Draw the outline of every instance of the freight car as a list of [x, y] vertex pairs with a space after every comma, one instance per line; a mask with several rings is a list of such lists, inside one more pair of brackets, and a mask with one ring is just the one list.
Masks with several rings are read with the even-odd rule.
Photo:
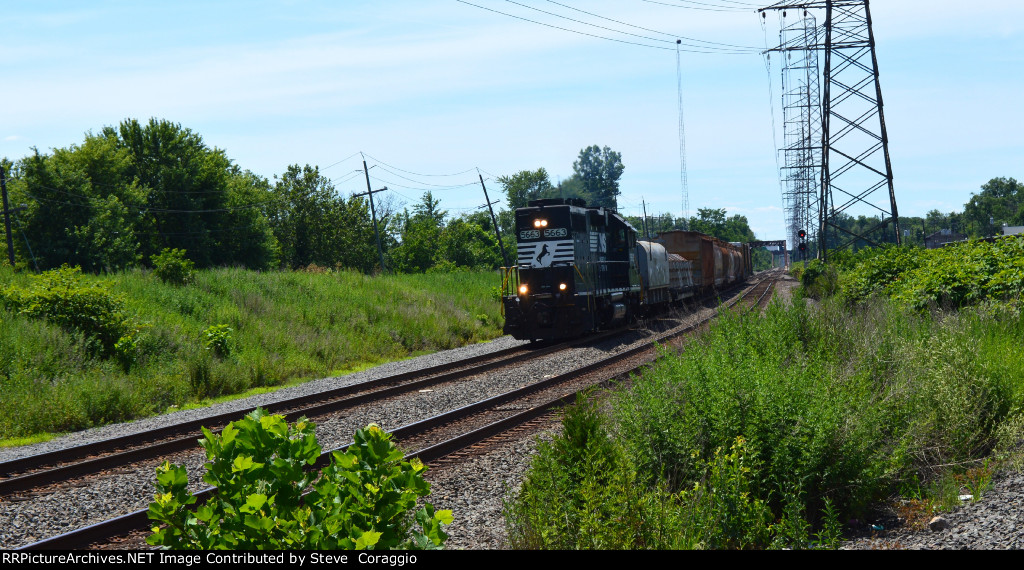
[[749, 247], [731, 244], [696, 232], [670, 232], [653, 241], [638, 240], [636, 230], [614, 211], [600, 207], [589, 207], [580, 199], [547, 199], [534, 201], [514, 212], [518, 249], [517, 264], [506, 272], [503, 285], [504, 332], [518, 339], [538, 340], [567, 338], [619, 326], [642, 314], [656, 313], [687, 298], [713, 293], [717, 289], [745, 279], [750, 273]]

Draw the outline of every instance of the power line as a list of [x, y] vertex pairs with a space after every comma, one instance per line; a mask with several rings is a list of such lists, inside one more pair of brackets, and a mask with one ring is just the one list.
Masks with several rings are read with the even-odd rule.
[[[543, 26], [563, 31], [569, 32], [594, 38], [606, 40], [624, 44], [662, 50], [672, 50], [675, 48], [668, 46], [660, 46], [614, 38], [591, 33], [546, 23], [482, 6], [463, 0], [455, 0], [458, 2], [481, 9], [509, 17]], [[745, 55], [751, 52], [737, 50], [735, 51], [712, 51], [710, 47], [702, 49], [693, 49], [681, 50], [693, 53], [739, 55]]]
[[[679, 39], [669, 40], [640, 35], [595, 24], [572, 18], [523, 4], [514, 0], [505, 0], [506, 2], [532, 10], [581, 24], [609, 31], [652, 41], [668, 43], [678, 43]], [[690, 46], [693, 47], [700, 47], [704, 49], [725, 49], [723, 48], [713, 48], [713, 46]], [[588, 12], [584, 12], [596, 17], [600, 17]], [[752, 50], [757, 48], [746, 48]], [[564, 6], [562, 3], [557, 5]]]
[[623, 25], [679, 39], [706, 44], [710, 46], [723, 46], [742, 49], [757, 50], [758, 48], [751, 46], [746, 46], [709, 41], [656, 30], [609, 18], [590, 12], [551, 0], [547, 0], [548, 2], [576, 11], [601, 19], [617, 23]]
[[329, 165], [320, 169], [321, 170], [325, 170], [351, 159], [360, 154], [361, 153], [357, 152], [353, 154], [336, 162]]
[[424, 182], [403, 176], [386, 168], [382, 167], [381, 169], [390, 174], [407, 181], [440, 189], [450, 189], [459, 188], [471, 185], [476, 185], [475, 181], [471, 183], [456, 185], [450, 185], [452, 184], [445, 185], [433, 184]]
[[448, 174], [427, 174], [414, 172], [402, 169], [389, 164], [366, 153], [362, 153], [364, 154], [378, 163], [395, 170], [398, 170], [405, 173], [419, 176], [438, 177], [443, 177], [456, 176], [471, 172], [475, 169], [471, 168], [460, 172]]
[[[197, 214], [204, 213], [220, 213], [248, 209], [278, 203], [278, 199], [269, 201], [243, 204], [221, 208], [203, 209], [172, 209], [152, 208], [144, 205], [121, 202], [126, 208], [137, 210], [141, 213]], [[96, 202], [104, 201], [104, 198], [79, 195], [38, 184], [34, 186], [85, 200], [85, 202], [70, 202], [41, 197], [27, 191], [23, 194], [38, 202], [57, 204], [80, 207], [87, 207], [92, 205]]]
[[329, 181], [333, 184], [342, 184], [358, 176], [358, 174], [362, 173], [362, 169], [357, 169]]
[[[384, 183], [390, 187], [393, 186], [410, 190], [427, 191], [434, 191], [455, 190], [472, 186], [476, 186], [477, 182], [472, 182], [464, 184], [458, 185], [441, 186], [437, 185], [429, 185], [434, 187], [432, 188], [413, 187], [404, 185], [376, 176], [370, 176], [373, 180]], [[421, 183], [420, 181], [405, 179], [412, 182]], [[395, 174], [388, 171], [391, 175]]]
[[731, 7], [712, 4], [705, 2], [701, 2], [686, 0], [680, 0], [687, 3], [683, 5], [663, 2], [652, 0], [641, 0], [649, 3], [662, 5], [677, 8], [703, 11], [726, 12], [741, 12], [748, 11], [754, 7], [752, 4], [750, 8]]

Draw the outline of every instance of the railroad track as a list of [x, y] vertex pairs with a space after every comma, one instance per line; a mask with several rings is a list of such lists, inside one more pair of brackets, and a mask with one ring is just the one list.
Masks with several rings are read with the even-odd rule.
[[[216, 433], [229, 422], [238, 419], [240, 412], [234, 411], [204, 418], [61, 450], [26, 457], [0, 463], [0, 497], [22, 493], [58, 481], [63, 481], [123, 467], [137, 462], [194, 448], [200, 427], [207, 427]], [[514, 347], [448, 364], [411, 371], [347, 386], [316, 394], [292, 398], [269, 404], [264, 408], [273, 413], [293, 417], [305, 416], [311, 418], [370, 403], [411, 391], [426, 389], [447, 382], [458, 382], [486, 372], [543, 357], [579, 345], [580, 341], [533, 347]]]
[[[474, 453], [472, 446], [529, 422], [534, 421], [573, 401], [579, 392], [607, 382], [613, 378], [624, 378], [650, 363], [656, 356], [655, 344], [667, 344], [706, 325], [709, 319], [659, 335], [651, 341], [565, 374], [554, 376], [503, 394], [392, 430], [393, 437], [405, 448], [418, 450], [408, 455], [430, 462], [458, 453]], [[149, 524], [145, 509], [28, 545], [22, 549], [82, 548], [147, 528]], [[762, 306], [771, 293], [772, 275], [762, 275], [761, 280], [728, 306], [734, 307], [743, 302], [751, 310]], [[417, 390], [422, 382], [442, 380], [428, 378], [381, 389]], [[530, 351], [524, 361], [561, 350], [560, 345]], [[495, 368], [505, 359], [489, 355], [493, 361], [480, 366]], [[510, 360], [520, 358], [522, 350], [509, 350], [506, 355]], [[196, 493], [202, 502], [212, 493], [212, 488]], [[325, 465], [334, 449], [323, 453], [320, 461]], [[486, 372], [473, 367], [466, 377]], [[238, 412], [232, 412], [224, 422], [238, 418]], [[195, 437], [194, 431], [186, 440], [194, 447]], [[403, 382], [390, 376], [384, 383]], [[336, 404], [331, 402], [315, 404], [319, 406]], [[584, 342], [593, 342], [596, 338], [590, 337]], [[209, 426], [209, 417], [201, 422]]]

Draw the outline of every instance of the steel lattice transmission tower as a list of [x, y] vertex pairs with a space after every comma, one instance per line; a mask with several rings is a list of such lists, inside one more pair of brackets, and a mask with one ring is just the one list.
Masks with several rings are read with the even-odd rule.
[[[821, 182], [822, 154], [821, 137], [822, 117], [820, 101], [820, 72], [816, 46], [819, 42], [819, 29], [813, 16], [805, 10], [803, 16], [792, 24], [783, 26], [780, 32], [780, 46], [787, 49], [783, 52], [782, 87], [784, 136], [783, 197], [789, 243], [798, 244], [806, 242], [810, 247], [809, 251], [796, 253], [799, 260], [813, 255], [820, 223], [818, 207]], [[802, 230], [807, 232], [806, 238], [797, 235]]]
[[807, 2], [781, 2], [760, 10], [801, 10], [806, 14], [813, 10], [825, 10], [824, 26], [815, 35], [817, 41], [812, 45], [781, 45], [773, 51], [788, 53], [813, 49], [824, 52], [821, 105], [821, 170], [818, 199], [817, 241], [819, 256], [826, 259], [828, 250], [844, 248], [853, 243], [876, 245], [887, 242], [900, 244], [901, 240], [875, 48], [868, 0], [819, 0]]

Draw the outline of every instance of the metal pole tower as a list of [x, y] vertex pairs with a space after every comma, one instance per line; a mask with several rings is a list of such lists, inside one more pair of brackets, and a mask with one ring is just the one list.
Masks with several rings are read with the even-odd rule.
[[[876, 52], [868, 0], [819, 0], [806, 2], [781, 2], [760, 10], [786, 11], [791, 10], [825, 10], [824, 29], [815, 35], [818, 39], [812, 49], [824, 51], [823, 92], [821, 99], [821, 171], [818, 198], [817, 243], [819, 257], [826, 260], [829, 250], [846, 248], [851, 245], [876, 245], [886, 242], [901, 244], [901, 238], [884, 115]], [[789, 53], [808, 49], [808, 46], [784, 45], [772, 50]]]
[[[797, 253], [799, 259], [807, 259], [813, 252], [813, 247], [818, 241], [819, 210], [818, 206], [822, 163], [821, 131], [822, 117], [820, 102], [820, 74], [816, 46], [819, 42], [819, 30], [814, 16], [805, 10], [800, 18], [780, 30], [780, 52], [783, 48], [782, 87], [784, 143], [784, 164], [782, 173], [785, 186], [783, 197], [789, 241], [795, 244], [808, 243], [809, 251]], [[808, 233], [803, 239], [798, 235], [802, 229]]]

